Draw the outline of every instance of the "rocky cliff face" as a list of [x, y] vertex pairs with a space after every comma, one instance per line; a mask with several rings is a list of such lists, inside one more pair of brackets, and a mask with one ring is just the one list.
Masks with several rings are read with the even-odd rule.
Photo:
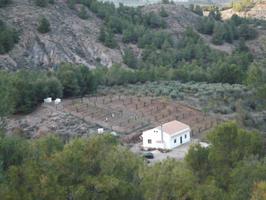
[[[20, 34], [20, 40], [19, 42], [12, 51], [5, 55], [0, 55], [0, 68], [9, 68], [9, 69], [41, 67], [54, 67], [58, 64], [64, 62], [81, 63], [93, 69], [99, 63], [106, 66], [111, 66], [113, 62], [121, 62], [122, 59], [120, 51], [107, 48], [97, 41], [97, 37], [102, 21], [97, 18], [94, 14], [88, 11], [90, 15], [90, 19], [83, 20], [78, 17], [76, 11], [69, 8], [64, 1], [56, 1], [56, 4], [43, 8], [35, 6], [31, 1], [25, 0], [13, 0], [13, 3], [7, 7], [0, 9], [0, 19], [4, 21], [18, 30]], [[45, 16], [49, 21], [51, 25], [51, 31], [46, 34], [40, 34], [37, 30], [38, 22], [41, 16]]]
[[[13, 3], [4, 8], [0, 8], [0, 20], [2, 20], [19, 31], [20, 38], [19, 42], [8, 54], [0, 55], [0, 68], [5, 68], [13, 70], [21, 68], [54, 68], [63, 62], [67, 62], [86, 65], [90, 68], [94, 68], [100, 64], [109, 67], [114, 63], [122, 63], [122, 57], [124, 46], [119, 35], [116, 38], [119, 44], [119, 48], [115, 49], [111, 49], [106, 47], [98, 41], [98, 37], [103, 21], [97, 17], [93, 13], [88, 10], [89, 18], [85, 20], [80, 19], [77, 13], [81, 6], [76, 4], [76, 9], [70, 9], [67, 5], [65, 0], [56, 0], [54, 5], [43, 8], [34, 5], [33, 0], [12, 0]], [[182, 6], [178, 5], [169, 5], [156, 4], [148, 5], [142, 8], [144, 12], [160, 12], [161, 7], [164, 6], [170, 16], [165, 19], [168, 25], [167, 31], [168, 31], [178, 36], [188, 26], [194, 26], [198, 21], [199, 17]], [[37, 29], [40, 18], [43, 16], [48, 19], [51, 25], [51, 31], [46, 34], [40, 34]], [[134, 45], [129, 45], [134, 47], [139, 54], [142, 51]]]

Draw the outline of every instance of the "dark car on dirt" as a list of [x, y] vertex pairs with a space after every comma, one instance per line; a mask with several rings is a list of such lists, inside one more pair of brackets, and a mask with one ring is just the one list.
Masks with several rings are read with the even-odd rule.
[[149, 159], [153, 159], [154, 157], [153, 153], [149, 152], [145, 152], [144, 154], [143, 152], [143, 157]]

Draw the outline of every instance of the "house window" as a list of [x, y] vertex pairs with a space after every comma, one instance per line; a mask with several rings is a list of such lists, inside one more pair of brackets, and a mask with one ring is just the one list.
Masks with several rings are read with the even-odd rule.
[[176, 143], [176, 139], [174, 139], [174, 143]]
[[187, 135], [185, 133], [185, 138], [187, 138]]
[[182, 135], [180, 138], [180, 144], [184, 143], [183, 142], [182, 139]]
[[151, 144], [152, 142], [152, 140], [150, 139], [148, 139], [148, 144]]

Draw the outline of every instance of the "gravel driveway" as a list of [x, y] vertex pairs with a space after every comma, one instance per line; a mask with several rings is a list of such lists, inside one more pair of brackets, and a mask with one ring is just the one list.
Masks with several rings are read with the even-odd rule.
[[[149, 152], [153, 153], [154, 157], [153, 159], [149, 159], [150, 163], [153, 164], [164, 160], [168, 158], [173, 158], [179, 160], [183, 160], [189, 149], [191, 145], [196, 143], [197, 141], [198, 140], [193, 140], [188, 143], [182, 145], [168, 152], [164, 153], [158, 150], [149, 151]], [[141, 147], [142, 143], [139, 143], [135, 144], [129, 149], [134, 153], [141, 155], [145, 152], [148, 152], [141, 149]]]

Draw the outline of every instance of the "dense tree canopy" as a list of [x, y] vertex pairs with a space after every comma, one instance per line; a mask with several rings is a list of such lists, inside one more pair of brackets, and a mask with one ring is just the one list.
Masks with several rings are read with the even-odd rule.
[[57, 137], [51, 135], [42, 138], [29, 140], [16, 136], [0, 136], [0, 196], [5, 199], [21, 199], [25, 200], [36, 199], [93, 199], [101, 200], [126, 199], [151, 200], [155, 199], [166, 200], [170, 199], [215, 200], [225, 199], [232, 200], [248, 200], [253, 199], [260, 200], [264, 197], [266, 174], [265, 152], [261, 149], [262, 142], [260, 134], [239, 129], [234, 123], [227, 123], [216, 128], [208, 137], [211, 144], [210, 148], [204, 148], [198, 145], [191, 147], [185, 161], [168, 160], [152, 165], [147, 165], [142, 157], [135, 155], [122, 145], [110, 134], [94, 136], [87, 138], [74, 139], [65, 144]]
[[210, 142], [211, 146], [207, 149], [197, 145], [191, 148], [186, 158], [188, 164], [200, 182], [204, 185], [206, 184], [210, 187], [215, 182], [215, 189], [223, 193], [218, 199], [237, 199], [250, 199], [251, 197], [253, 186], [256, 181], [264, 180], [266, 177], [265, 153], [263, 149], [263, 139], [261, 135], [255, 132], [249, 132], [238, 128], [236, 124], [232, 122], [221, 125], [208, 135], [208, 141]]
[[39, 103], [43, 101], [44, 98], [50, 97], [54, 99], [63, 97], [83, 96], [86, 94], [90, 94], [96, 90], [97, 82], [98, 81], [93, 74], [87, 67], [83, 66], [77, 66], [69, 64], [62, 64], [59, 69], [53, 72], [40, 71], [28, 70], [22, 70], [15, 72], [10, 72], [0, 71], [0, 89], [1, 87], [0, 93], [3, 94], [1, 100], [2, 104], [0, 106], [0, 116], [12, 113], [27, 113], [33, 111]]
[[254, 22], [244, 18], [242, 18], [236, 15], [232, 15], [231, 19], [221, 22], [223, 21], [218, 21], [213, 17], [203, 17], [200, 21], [200, 22], [197, 26], [197, 30], [201, 33], [205, 34], [212, 35], [212, 43], [216, 45], [220, 45], [224, 43], [225, 42], [231, 43], [235, 40], [242, 39], [246, 40], [245, 41], [254, 39], [257, 37], [257, 33], [255, 29], [253, 28]]

